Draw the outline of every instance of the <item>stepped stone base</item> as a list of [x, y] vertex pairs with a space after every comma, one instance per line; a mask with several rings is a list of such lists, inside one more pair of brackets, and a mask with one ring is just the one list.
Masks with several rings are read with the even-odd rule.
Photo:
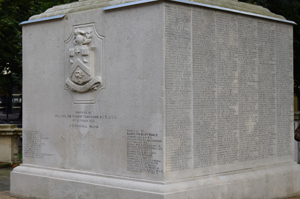
[[117, 176], [104, 176], [93, 173], [74, 171], [68, 171], [43, 167], [38, 167], [31, 165], [22, 165], [14, 169], [11, 175], [12, 184], [11, 189], [12, 196], [20, 196], [30, 198], [102, 198], [125, 199], [132, 198], [155, 199], [180, 199], [184, 198], [195, 199], [203, 198], [208, 199], [213, 199], [220, 198], [224, 199], [231, 198], [229, 199], [253, 198], [258, 199], [277, 198], [294, 196], [300, 194], [300, 166], [296, 164], [281, 164], [275, 166], [213, 175], [199, 178], [188, 179], [176, 182], [177, 181], [162, 183], [162, 182], [138, 180], [131, 178], [121, 178]]

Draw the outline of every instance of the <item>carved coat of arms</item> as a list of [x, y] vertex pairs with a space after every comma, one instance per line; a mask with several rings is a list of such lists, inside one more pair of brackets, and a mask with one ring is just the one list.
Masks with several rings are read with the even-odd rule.
[[[94, 97], [93, 93], [95, 93], [102, 86], [102, 79], [101, 75], [102, 71], [102, 42], [103, 38], [97, 33], [95, 29], [94, 24], [86, 24], [88, 25], [74, 26], [73, 28], [73, 32], [70, 38], [66, 42], [66, 54], [67, 64], [65, 74], [65, 82], [68, 90], [74, 93], [73, 98], [77, 96], [78, 100], [74, 99], [74, 101], [80, 103], [80, 101], [86, 102], [87, 101], [92, 102]], [[77, 94], [83, 93], [81, 97]]]

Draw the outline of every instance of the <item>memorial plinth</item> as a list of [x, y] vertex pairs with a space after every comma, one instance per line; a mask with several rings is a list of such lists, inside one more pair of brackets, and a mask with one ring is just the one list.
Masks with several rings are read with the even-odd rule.
[[203, 198], [208, 199], [223, 198], [275, 198], [292, 196], [300, 193], [300, 168], [293, 160], [293, 23], [271, 13], [266, 9], [232, 0], [191, 2], [187, 1], [141, 1], [127, 2], [86, 0], [56, 7], [23, 23], [23, 141], [23, 164], [11, 172], [11, 195], [36, 198], [111, 198], [116, 199], [139, 198], [160, 199]]

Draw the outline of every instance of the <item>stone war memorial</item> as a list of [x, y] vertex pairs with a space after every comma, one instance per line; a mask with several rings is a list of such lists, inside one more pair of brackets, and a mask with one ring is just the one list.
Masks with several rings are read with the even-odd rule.
[[86, 199], [239, 199], [267, 199], [294, 196], [300, 193], [300, 166], [294, 162], [293, 139], [293, 27], [295, 23], [273, 13], [265, 8], [232, 0], [199, 0], [195, 1], [175, 0], [112, 1], [82, 0], [73, 3], [57, 6], [22, 23], [23, 29], [23, 164], [11, 172], [11, 195], [24, 198], [55, 199], [67, 198]]

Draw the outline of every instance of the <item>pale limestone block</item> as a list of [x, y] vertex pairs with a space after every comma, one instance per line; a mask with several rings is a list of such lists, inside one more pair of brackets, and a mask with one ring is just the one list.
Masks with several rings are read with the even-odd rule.
[[[11, 193], [18, 196], [41, 198], [110, 198], [118, 199], [137, 198], [177, 199], [184, 198], [198, 199], [201, 195], [205, 198], [271, 198], [292, 196], [300, 193], [299, 180], [299, 166], [293, 162], [293, 119], [291, 114], [293, 101], [292, 56], [292, 24], [263, 18], [256, 18], [234, 13], [171, 2], [157, 2], [113, 10], [105, 11], [93, 5], [95, 9], [88, 9], [94, 1], [80, 1], [75, 3], [51, 8], [59, 13], [64, 6], [80, 6], [71, 13], [66, 9], [64, 19], [23, 25], [24, 49], [24, 164], [13, 170]], [[82, 85], [91, 88], [89, 83], [95, 77], [99, 77], [100, 86], [95, 89], [80, 90]], [[245, 5], [234, 1], [210, 1], [235, 5]]]

